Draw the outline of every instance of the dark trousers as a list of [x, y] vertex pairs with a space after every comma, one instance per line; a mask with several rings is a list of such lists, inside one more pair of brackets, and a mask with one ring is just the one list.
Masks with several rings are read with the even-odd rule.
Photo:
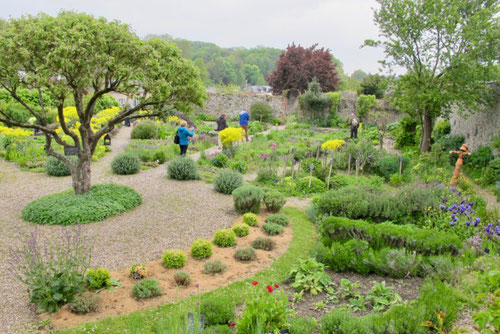
[[358, 126], [353, 126], [355, 127], [351, 127], [351, 134], [350, 138], [353, 139], [357, 139]]
[[185, 156], [188, 148], [188, 145], [179, 145], [180, 147], [180, 154], [181, 156]]

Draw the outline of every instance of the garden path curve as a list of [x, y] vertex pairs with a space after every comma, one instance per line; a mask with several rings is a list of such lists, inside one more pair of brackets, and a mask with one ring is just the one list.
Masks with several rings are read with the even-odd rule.
[[[82, 226], [83, 235], [89, 238], [93, 246], [92, 265], [115, 269], [129, 266], [135, 262], [150, 261], [159, 258], [167, 248], [187, 248], [197, 237], [210, 238], [217, 229], [228, 228], [237, 216], [233, 208], [232, 197], [214, 192], [212, 185], [199, 181], [188, 181], [180, 182], [167, 179], [165, 166], [142, 171], [135, 175], [123, 176], [115, 175], [111, 172], [110, 165], [112, 158], [126, 147], [130, 139], [131, 128], [122, 127], [112, 139], [112, 152], [92, 165], [92, 184], [112, 182], [130, 186], [139, 192], [143, 199], [143, 204], [130, 212], [95, 223], [86, 224]], [[8, 272], [9, 247], [21, 245], [20, 235], [38, 231], [41, 236], [49, 238], [56, 238], [65, 227], [58, 226], [36, 225], [21, 220], [21, 212], [25, 205], [40, 197], [65, 190], [71, 187], [71, 177], [50, 177], [43, 173], [34, 173], [22, 171], [13, 163], [0, 161], [0, 295], [2, 299], [0, 306], [0, 333], [20, 333], [20, 328], [36, 320], [35, 308], [30, 304], [24, 287]], [[197, 159], [198, 153], [192, 156]]]

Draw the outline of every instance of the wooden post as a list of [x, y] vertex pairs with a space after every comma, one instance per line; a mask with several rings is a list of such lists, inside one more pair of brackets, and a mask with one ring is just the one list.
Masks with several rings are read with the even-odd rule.
[[311, 163], [310, 166], [310, 173], [309, 184], [308, 188], [311, 188], [312, 178], [312, 174], [315, 167], [313, 163]]
[[316, 157], [316, 160], [319, 160], [319, 158], [321, 147], [322, 146], [318, 145]]
[[291, 188], [293, 191], [294, 172], [294, 166], [296, 162], [295, 160], [292, 160], [291, 173]]
[[402, 173], [402, 169], [403, 159], [401, 155], [399, 158], [399, 177], [401, 177]]
[[283, 177], [283, 186], [285, 183], [286, 171], [287, 165], [287, 161], [288, 155], [285, 155], [284, 158], [284, 162]]
[[327, 190], [329, 189], [330, 182], [332, 170], [333, 164], [333, 158], [330, 162], [330, 165], [328, 177]]
[[350, 174], [351, 168], [351, 154], [349, 154], [348, 159], [348, 174]]

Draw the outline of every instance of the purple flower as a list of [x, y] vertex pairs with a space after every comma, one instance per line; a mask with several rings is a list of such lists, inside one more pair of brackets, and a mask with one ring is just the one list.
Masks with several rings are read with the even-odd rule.
[[466, 225], [468, 228], [471, 224], [471, 223], [470, 220], [466, 221]]
[[443, 188], [443, 184], [440, 183], [437, 185], [438, 189], [442, 189]]
[[480, 222], [480, 218], [476, 218], [474, 222], [474, 226], [477, 227], [478, 226]]
[[470, 203], [469, 201], [469, 206], [472, 206], [470, 207], [474, 206], [475, 202], [471, 201]]
[[442, 210], [443, 212], [446, 208], [446, 206], [444, 205], [440, 205], [441, 212]]
[[195, 303], [198, 307], [200, 304], [200, 302], [198, 301]]
[[495, 229], [497, 236], [500, 236], [500, 226], [497, 225], [495, 228]]
[[449, 189], [450, 191], [455, 192], [456, 190], [456, 188], [450, 186]]
[[445, 196], [442, 200], [442, 203], [446, 203], [448, 201], [446, 197]]
[[452, 221], [448, 223], [452, 226], [455, 226], [456, 222], [457, 221]]

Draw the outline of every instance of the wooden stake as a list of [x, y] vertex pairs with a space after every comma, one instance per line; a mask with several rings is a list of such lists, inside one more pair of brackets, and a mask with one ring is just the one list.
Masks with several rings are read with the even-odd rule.
[[400, 178], [402, 174], [402, 168], [403, 160], [402, 156], [400, 156], [399, 161], [399, 174]]
[[333, 158], [330, 162], [330, 165], [328, 177], [327, 190], [329, 189], [330, 184], [330, 180], [332, 171], [333, 163]]
[[351, 154], [349, 154], [348, 159], [348, 174], [350, 174], [351, 168]]

